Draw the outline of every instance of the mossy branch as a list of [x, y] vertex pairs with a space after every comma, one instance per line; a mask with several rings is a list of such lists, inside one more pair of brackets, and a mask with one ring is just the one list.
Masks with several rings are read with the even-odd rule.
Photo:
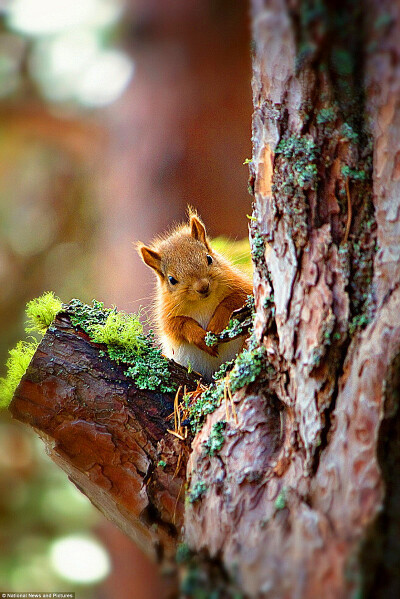
[[[174, 401], [177, 388], [196, 389], [199, 376], [164, 358], [145, 333], [136, 316], [117, 312], [114, 308], [106, 309], [98, 301], [89, 307], [76, 300], [68, 305], [63, 305], [40, 342], [19, 349], [18, 364], [22, 355], [27, 357], [18, 370], [13, 366], [14, 383], [26, 368], [9, 407], [15, 418], [33, 427], [43, 440], [52, 459], [66, 471], [69, 477], [109, 519], [113, 521], [149, 555], [155, 559], [173, 559], [183, 518], [186, 469], [190, 439], [183, 441], [167, 431], [173, 427], [170, 418], [174, 411]], [[143, 373], [147, 361], [146, 381]]]

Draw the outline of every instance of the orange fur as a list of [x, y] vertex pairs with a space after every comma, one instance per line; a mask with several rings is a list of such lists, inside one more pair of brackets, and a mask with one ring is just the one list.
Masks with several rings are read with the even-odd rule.
[[[189, 211], [189, 225], [180, 225], [165, 235], [154, 240], [150, 248], [138, 243], [138, 250], [144, 262], [154, 270], [158, 279], [155, 311], [159, 335], [162, 341], [166, 355], [187, 366], [193, 353], [198, 370], [207, 376], [218, 368], [218, 347], [208, 347], [205, 342], [206, 332], [220, 333], [228, 323], [232, 311], [239, 308], [245, 303], [247, 295], [252, 294], [252, 283], [245, 275], [230, 264], [228, 260], [212, 249], [208, 241], [204, 225], [194, 211]], [[213, 262], [209, 265], [210, 256]], [[225, 346], [223, 354], [227, 354]], [[198, 350], [191, 350], [192, 346]]]

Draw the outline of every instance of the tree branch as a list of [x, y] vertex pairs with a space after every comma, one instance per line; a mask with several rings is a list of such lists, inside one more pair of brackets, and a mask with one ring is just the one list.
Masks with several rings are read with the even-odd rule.
[[[49, 455], [67, 474], [80, 490], [151, 558], [160, 560], [173, 558], [183, 519], [184, 505], [184, 490], [189, 444], [166, 432], [174, 425], [167, 420], [174, 410], [174, 395], [139, 389], [124, 373], [124, 368], [109, 358], [102, 345], [92, 343], [84, 332], [73, 327], [68, 314], [60, 313], [44, 337], [16, 391], [10, 410], [15, 418], [33, 427], [44, 441]], [[193, 389], [197, 384], [196, 377], [174, 362], [169, 362], [171, 378], [176, 385]]]

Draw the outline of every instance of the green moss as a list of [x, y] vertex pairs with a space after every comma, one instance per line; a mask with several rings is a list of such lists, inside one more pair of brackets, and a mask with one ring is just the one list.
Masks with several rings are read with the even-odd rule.
[[206, 483], [203, 481], [197, 481], [193, 486], [190, 492], [188, 497], [188, 501], [192, 504], [201, 499], [202, 496], [206, 493], [207, 487]]
[[325, 124], [334, 122], [336, 120], [336, 116], [335, 111], [333, 108], [322, 108], [317, 114], [316, 120], [318, 124]]
[[374, 28], [378, 30], [379, 29], [384, 28], [390, 25], [394, 22], [394, 19], [392, 15], [388, 12], [381, 12], [383, 13], [379, 15], [374, 24]]
[[164, 469], [166, 467], [167, 463], [163, 460], [162, 459], [158, 462], [157, 466], [160, 467]]
[[334, 48], [332, 52], [332, 63], [335, 70], [338, 75], [343, 76], [348, 76], [352, 74], [354, 70], [354, 59], [351, 53], [343, 48]]
[[[13, 397], [14, 393], [30, 362], [40, 342], [31, 338], [31, 341], [21, 341], [17, 343], [16, 347], [10, 350], [8, 359], [6, 365], [7, 371], [6, 376], [0, 379], [0, 407], [7, 407], [10, 403]], [[56, 297], [53, 292], [46, 292], [41, 297], [33, 299], [27, 303], [26, 309], [27, 325], [25, 329], [27, 333], [38, 333], [43, 336], [53, 321], [58, 312], [62, 311], [62, 304], [59, 298]]]
[[[196, 561], [192, 558], [193, 563], [188, 566], [182, 577], [180, 588], [180, 597], [187, 599], [228, 599], [227, 593], [222, 593], [217, 589], [212, 589], [213, 581], [210, 580], [207, 571], [202, 569], [200, 566], [196, 565]], [[236, 599], [233, 596], [232, 599]]]
[[183, 542], [178, 545], [175, 557], [176, 562], [179, 564], [184, 564], [188, 562], [191, 558], [193, 554], [192, 553], [192, 552], [187, 544]]
[[226, 425], [226, 421], [224, 420], [213, 424], [211, 432], [209, 437], [205, 444], [205, 451], [207, 455], [213, 456], [220, 451], [225, 441], [223, 433], [225, 429]]
[[46, 292], [41, 297], [33, 299], [27, 303], [26, 310], [26, 315], [28, 320], [28, 324], [26, 328], [26, 332], [37, 332], [44, 334], [54, 319], [58, 312], [60, 312], [62, 308], [61, 300], [55, 296], [53, 292]]
[[125, 374], [133, 379], [139, 389], [159, 390], [163, 392], [170, 392], [175, 389], [170, 380], [170, 373], [168, 367], [168, 361], [161, 355], [161, 350], [154, 345], [153, 333], [144, 334], [142, 326], [137, 315], [118, 311], [114, 308], [104, 308], [104, 303], [93, 300], [92, 306], [85, 304], [74, 298], [65, 309], [70, 316], [73, 325], [82, 328], [93, 342], [105, 344], [110, 358], [126, 366]]
[[142, 348], [145, 342], [143, 338], [143, 327], [139, 320], [138, 316], [133, 314], [128, 314], [122, 311], [117, 312], [113, 310], [108, 315], [104, 323], [100, 324], [94, 324], [91, 328], [91, 337], [94, 342], [101, 343], [119, 348], [123, 348], [124, 351], [136, 353]]
[[275, 502], [275, 506], [276, 510], [281, 510], [285, 508], [286, 506], [286, 491], [284, 487], [279, 494]]
[[7, 372], [6, 377], [0, 379], [0, 407], [4, 408], [8, 406], [12, 399], [15, 391], [22, 377], [25, 373], [34, 354], [39, 343], [35, 341], [31, 342], [19, 341], [15, 348], [11, 349], [9, 353], [9, 357], [6, 364], [7, 368]]

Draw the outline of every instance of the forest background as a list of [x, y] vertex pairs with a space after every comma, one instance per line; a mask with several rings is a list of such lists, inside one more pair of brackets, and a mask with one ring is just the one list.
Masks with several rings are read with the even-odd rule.
[[[247, 4], [220, 0], [126, 0], [82, 0], [78, 3], [43, 0], [15, 0], [0, 3], [0, 322], [0, 364], [5, 364], [8, 350], [24, 335], [26, 301], [51, 289], [65, 302], [75, 296], [89, 303], [94, 297], [129, 312], [150, 307], [153, 279], [136, 254], [131, 243], [139, 239], [148, 241], [175, 221], [183, 220], [188, 202], [199, 210], [212, 236], [225, 235], [240, 239], [247, 236], [247, 217], [252, 208], [247, 189], [248, 168], [242, 163], [251, 156], [251, 54]], [[161, 582], [155, 569], [115, 527], [106, 521], [45, 456], [41, 441], [4, 411], [0, 416], [0, 589], [10, 591], [75, 591], [80, 599], [131, 599], [134, 584], [136, 599], [160, 598]], [[83, 570], [71, 559], [82, 551], [86, 557]]]

